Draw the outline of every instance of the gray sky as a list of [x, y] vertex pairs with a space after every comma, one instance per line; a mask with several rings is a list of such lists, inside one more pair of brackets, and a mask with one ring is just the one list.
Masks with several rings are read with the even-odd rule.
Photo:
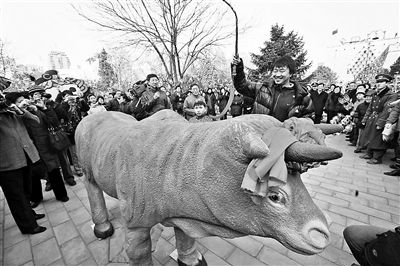
[[[353, 38], [365, 39], [372, 31], [385, 31], [386, 38], [393, 37], [399, 30], [400, 1], [363, 1], [353, 0], [349, 1], [339, 0], [332, 1], [324, 0], [307, 1], [303, 0], [230, 0], [238, 14], [240, 25], [248, 25], [252, 26], [246, 32], [240, 35], [239, 44], [239, 53], [244, 59], [246, 65], [250, 65], [250, 52], [257, 53], [265, 40], [267, 40], [271, 26], [276, 23], [284, 25], [286, 30], [293, 30], [303, 37], [305, 42], [305, 48], [308, 52], [308, 60], [313, 62], [312, 70], [321, 64], [331, 67], [341, 75], [345, 70], [359, 48], [353, 45], [341, 45], [340, 40], [349, 41]], [[55, 50], [65, 51], [73, 64], [79, 64], [103, 48], [109, 46], [107, 36], [93, 30], [93, 26], [79, 17], [66, 0], [38, 1], [0, 0], [0, 37], [7, 42], [10, 53], [15, 57], [19, 63], [43, 65], [46, 69], [48, 51]], [[399, 55], [400, 48], [393, 45], [387, 61], [394, 61]], [[394, 41], [378, 41], [374, 42], [378, 52]], [[233, 47], [229, 44], [224, 50], [228, 59], [233, 55]], [[333, 36], [331, 32], [337, 28], [339, 32]], [[232, 14], [232, 28], [234, 23]]]

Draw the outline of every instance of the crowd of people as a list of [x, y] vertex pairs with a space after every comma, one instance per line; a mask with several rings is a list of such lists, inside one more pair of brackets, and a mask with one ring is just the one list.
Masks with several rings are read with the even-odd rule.
[[[144, 81], [139, 81], [127, 91], [117, 90], [97, 95], [89, 93], [85, 95], [77, 94], [73, 88], [61, 91], [53, 98], [43, 87], [34, 85], [25, 91], [0, 93], [0, 183], [12, 214], [22, 234], [34, 234], [42, 232], [47, 229], [40, 226], [35, 221], [45, 216], [34, 212], [33, 208], [37, 207], [43, 199], [41, 179], [47, 180], [45, 191], [53, 190], [56, 199], [62, 202], [69, 201], [65, 184], [75, 186], [74, 174], [82, 177], [83, 173], [76, 153], [74, 133], [79, 123], [84, 117], [103, 112], [112, 111], [122, 112], [140, 120], [144, 119], [163, 109], [171, 109], [181, 115], [191, 123], [212, 122], [226, 107], [230, 94], [230, 89], [223, 86], [209, 87], [202, 89], [201, 85], [193, 83], [185, 90], [179, 84], [171, 91], [160, 85], [156, 74], [149, 74]], [[292, 79], [296, 71], [296, 64], [290, 56], [284, 56], [274, 62], [270, 81], [261, 83], [250, 81], [245, 77], [243, 60], [235, 57], [230, 65], [235, 69], [233, 77], [234, 95], [229, 111], [230, 116], [234, 117], [250, 113], [270, 115], [281, 121], [294, 117], [303, 117], [312, 119], [315, 124], [324, 123], [346, 123], [347, 140], [355, 147], [354, 153], [366, 152], [362, 156], [370, 164], [380, 164], [387, 149], [395, 148], [394, 164], [389, 166], [394, 170], [384, 174], [400, 176], [400, 142], [398, 120], [400, 113], [400, 101], [397, 92], [389, 85], [393, 78], [386, 74], [377, 74], [375, 86], [360, 82], [351, 82], [344, 88], [340, 85], [315, 82], [304, 85]], [[63, 131], [68, 135], [69, 146], [59, 151], [52, 146], [49, 137], [49, 131]], [[1, 91], [9, 86], [9, 81], [3, 79]], [[218, 119], [227, 119], [227, 113]], [[51, 74], [59, 74], [52, 69]], [[347, 239], [352, 234], [346, 233]]]

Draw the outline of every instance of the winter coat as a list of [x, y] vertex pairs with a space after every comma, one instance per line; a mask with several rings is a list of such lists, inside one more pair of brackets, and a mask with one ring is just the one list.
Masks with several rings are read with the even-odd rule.
[[192, 117], [189, 121], [189, 123], [194, 123], [209, 122], [213, 122], [214, 120], [210, 117], [207, 115], [205, 115], [201, 117], [196, 116]]
[[232, 103], [230, 112], [233, 117], [237, 116], [242, 115], [243, 111], [243, 97], [239, 94], [240, 95], [235, 95]]
[[55, 169], [60, 167], [59, 157], [58, 159], [57, 151], [53, 149], [50, 145], [49, 132], [48, 130], [50, 127], [55, 128], [60, 128], [60, 123], [56, 114], [54, 110], [47, 108], [49, 109], [43, 110], [38, 109], [34, 114], [39, 118], [40, 122], [39, 124], [28, 120], [24, 121], [28, 131], [33, 141], [33, 142], [39, 153], [40, 158], [44, 163], [46, 167], [47, 172], [50, 172]]
[[208, 114], [215, 115], [215, 106], [217, 102], [217, 99], [214, 93], [213, 92], [211, 93], [206, 93], [204, 99], [205, 97], [205, 102], [207, 106], [208, 112]]
[[1, 112], [0, 115], [0, 172], [19, 169], [28, 166], [28, 157], [32, 163], [37, 162], [40, 158], [37, 150], [29, 135], [25, 125], [25, 121], [31, 121], [34, 123], [39, 124], [40, 122], [39, 118], [29, 112], [26, 112], [22, 115], [18, 115], [12, 112]]
[[400, 125], [399, 121], [400, 111], [400, 103], [397, 104], [389, 109], [389, 116], [386, 123], [394, 125], [393, 124], [397, 123], [396, 127], [395, 128], [396, 131], [400, 131]]
[[318, 91], [313, 91], [315, 92], [311, 93], [311, 97], [314, 108], [315, 114], [318, 115], [322, 115], [323, 111], [325, 107], [326, 102], [328, 98], [328, 94], [327, 93], [323, 91], [320, 93], [316, 92]]
[[105, 104], [105, 108], [109, 111], [119, 111], [120, 107], [120, 104], [116, 98], [114, 98]]
[[218, 100], [218, 104], [220, 114], [223, 111], [227, 104], [229, 99], [229, 92], [225, 92], [224, 94], [220, 94]]
[[[382, 140], [382, 132], [387, 120], [389, 116], [389, 110], [390, 108], [389, 103], [398, 99], [398, 95], [392, 92], [390, 88], [386, 87], [374, 95], [369, 105], [362, 121], [362, 124], [366, 126], [361, 137], [360, 142], [361, 146], [367, 146], [371, 149], [386, 149], [390, 147], [390, 144]], [[381, 129], [377, 129], [378, 126]]]
[[174, 92], [170, 97], [172, 106], [174, 111], [178, 111], [176, 112], [181, 113], [183, 112], [183, 107], [186, 96], [182, 93], [178, 93]]
[[365, 102], [360, 103], [356, 108], [354, 114], [354, 121], [357, 127], [359, 128], [363, 127], [362, 122], [362, 121], [364, 117], [369, 104], [369, 103]]
[[[146, 84], [142, 84], [142, 85], [135, 87], [133, 91], [133, 97], [131, 103], [132, 108], [133, 106], [133, 114], [136, 119], [140, 120], [150, 116], [159, 111], [165, 109], [171, 109], [171, 103], [168, 97], [165, 92], [153, 87], [149, 86]], [[154, 95], [157, 93], [160, 94], [158, 98], [154, 99]]]
[[299, 117], [303, 117], [309, 115], [313, 112], [312, 101], [306, 89], [301, 86], [298, 82], [292, 81], [293, 86], [289, 88], [275, 84], [273, 80], [263, 83], [251, 82], [246, 79], [243, 69], [243, 64], [242, 62], [236, 66], [237, 73], [233, 81], [235, 87], [238, 92], [243, 95], [253, 99], [254, 103], [252, 113], [257, 114], [267, 114], [273, 116], [279, 120], [283, 121], [292, 116]]
[[119, 107], [119, 111], [130, 115], [133, 115], [134, 111], [134, 109], [133, 102], [131, 101], [127, 102], [124, 102], [120, 103]]
[[339, 102], [339, 98], [341, 97], [341, 93], [340, 92], [338, 93], [330, 92], [332, 93], [329, 93], [326, 101], [325, 106], [326, 111], [333, 112], [341, 112], [343, 111], [343, 107]]

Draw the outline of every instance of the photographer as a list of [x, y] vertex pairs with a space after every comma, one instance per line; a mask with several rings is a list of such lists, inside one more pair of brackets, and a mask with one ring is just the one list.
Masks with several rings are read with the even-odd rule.
[[132, 105], [134, 106], [133, 115], [137, 120], [141, 120], [163, 109], [170, 109], [171, 107], [168, 97], [164, 91], [160, 90], [158, 77], [154, 74], [149, 74], [146, 78], [146, 82], [134, 87], [132, 98]]
[[22, 119], [31, 121], [34, 123], [39, 123], [38, 117], [32, 114], [24, 108], [20, 108], [14, 104], [10, 103], [0, 94], [0, 185], [7, 201], [12, 215], [18, 227], [23, 234], [37, 234], [45, 231], [46, 227], [39, 226], [35, 220], [44, 218], [45, 214], [37, 214], [29, 207], [29, 196], [31, 188], [30, 166], [39, 160], [39, 154], [28, 134]]
[[[57, 114], [61, 121], [62, 126], [69, 135], [71, 143], [74, 144], [69, 148], [69, 152], [71, 156], [72, 165], [74, 166], [75, 173], [79, 176], [83, 175], [81, 168], [78, 161], [75, 149], [75, 143], [74, 136], [76, 128], [82, 119], [82, 113], [89, 111], [90, 107], [83, 99], [76, 96], [69, 90], [62, 91], [62, 97], [63, 101], [60, 103], [56, 109]], [[75, 185], [75, 181], [70, 184], [68, 180], [66, 179], [67, 184], [71, 185]]]

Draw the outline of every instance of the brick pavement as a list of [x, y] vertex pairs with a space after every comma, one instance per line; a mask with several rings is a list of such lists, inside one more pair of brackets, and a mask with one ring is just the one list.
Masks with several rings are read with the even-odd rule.
[[[322, 254], [311, 256], [299, 255], [285, 248], [278, 242], [272, 239], [250, 236], [233, 239], [224, 239], [216, 237], [203, 238], [198, 241], [198, 246], [210, 265], [350, 265], [355, 261], [343, 239], [342, 232], [346, 226], [356, 224], [367, 224], [392, 228], [400, 223], [400, 177], [384, 176], [383, 172], [389, 170], [389, 158], [393, 156], [392, 150], [384, 158], [384, 165], [368, 165], [365, 160], [359, 158], [344, 140], [344, 134], [327, 137], [328, 145], [341, 149], [344, 154], [343, 158], [312, 170], [302, 176], [304, 182], [316, 204], [329, 215], [332, 222], [330, 226], [332, 237], [331, 243]], [[119, 218], [119, 211], [116, 200], [107, 197], [106, 202], [112, 218], [112, 222], [116, 230], [111, 238], [104, 240], [97, 240], [93, 233], [87, 194], [81, 179], [77, 178], [77, 186], [68, 187], [69, 202], [63, 203], [56, 201], [52, 192], [44, 192], [44, 202], [35, 210], [39, 213], [45, 213], [46, 217], [38, 222], [49, 229], [44, 233], [30, 236], [20, 234], [11, 215], [2, 193], [0, 193], [0, 265], [126, 265], [127, 258], [123, 248], [124, 235]], [[175, 240], [173, 229], [159, 226], [157, 232], [163, 231], [153, 254], [154, 265], [178, 265], [169, 255], [174, 249]]]

